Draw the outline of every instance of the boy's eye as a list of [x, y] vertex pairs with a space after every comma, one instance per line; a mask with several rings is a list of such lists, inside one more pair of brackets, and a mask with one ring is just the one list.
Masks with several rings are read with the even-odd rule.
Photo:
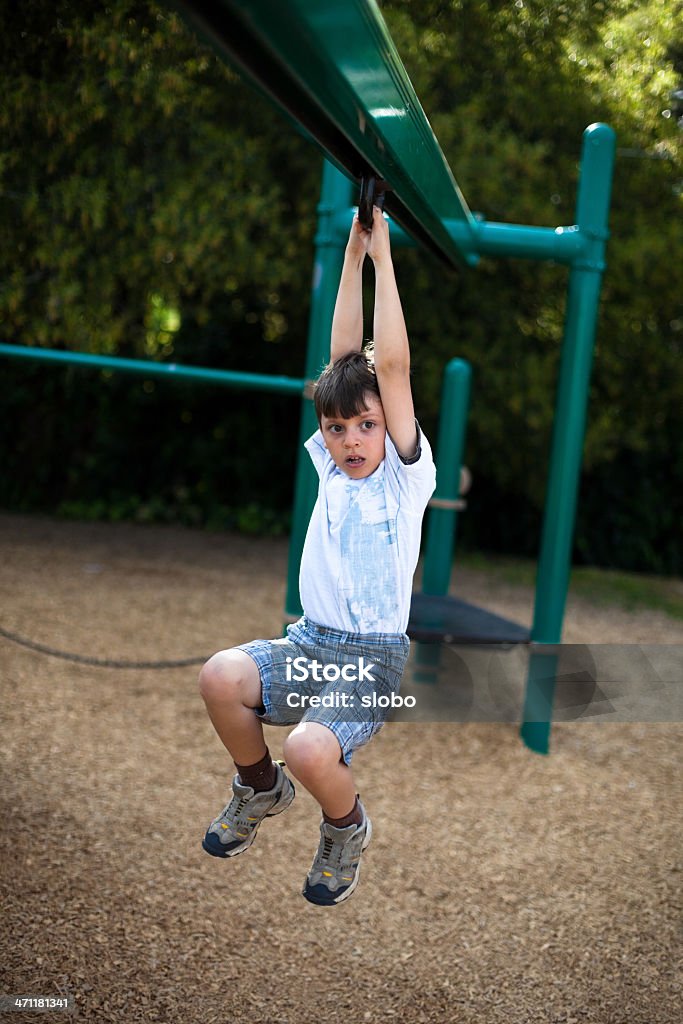
[[342, 431], [342, 427], [338, 424], [331, 424], [328, 428], [330, 432], [334, 433], [338, 433]]
[[372, 429], [375, 425], [376, 424], [372, 421], [365, 421], [362, 426], [366, 429]]

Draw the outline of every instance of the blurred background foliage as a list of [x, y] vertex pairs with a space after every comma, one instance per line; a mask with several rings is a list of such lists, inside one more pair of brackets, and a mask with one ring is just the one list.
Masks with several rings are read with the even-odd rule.
[[[112, 0], [80, 5], [61, 0], [31, 0], [0, 12], [4, 96], [0, 111], [0, 341], [300, 376], [303, 371], [321, 155], [189, 31], [171, 8], [142, 0]], [[614, 126], [618, 140], [610, 240], [592, 384], [574, 557], [576, 562], [661, 573], [682, 572], [683, 458], [681, 131], [683, 124], [683, 40], [679, 3], [669, 0], [384, 0], [380, 7], [431, 123], [472, 209], [493, 220], [542, 225], [572, 224], [582, 131], [595, 120]], [[0, 431], [4, 455], [0, 489], [2, 507], [84, 517], [165, 521], [269, 533], [287, 531], [299, 424], [297, 399], [1, 360]], [[458, 534], [469, 548], [534, 556], [538, 547], [564, 310], [566, 270], [533, 262], [483, 259], [476, 270], [451, 276], [418, 250], [396, 252], [396, 264], [412, 343], [416, 404], [425, 429], [435, 436], [443, 366], [455, 354], [473, 365], [473, 397], [466, 452], [475, 482]]]

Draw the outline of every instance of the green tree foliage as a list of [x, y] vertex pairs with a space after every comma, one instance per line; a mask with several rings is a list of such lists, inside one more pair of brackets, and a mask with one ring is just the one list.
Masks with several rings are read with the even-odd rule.
[[[175, 13], [160, 5], [128, 0], [79, 5], [32, 0], [1, 16], [4, 81], [0, 151], [0, 333], [2, 341], [296, 375], [302, 372], [314, 223], [321, 159], [272, 109], [192, 35]], [[12, 453], [2, 480], [2, 502], [14, 507], [50, 507], [81, 514], [172, 518], [229, 525], [270, 524], [269, 508], [288, 509], [296, 438], [296, 400], [145, 381], [72, 369], [63, 371], [3, 362], [6, 379], [2, 419], [3, 449]], [[259, 500], [267, 509], [259, 515], [252, 510]]]
[[[0, 111], [0, 339], [8, 341], [300, 375], [303, 359], [320, 159], [315, 149], [194, 37], [171, 9], [145, 0], [98, 0], [88, 5], [31, 0], [0, 16], [4, 96]], [[472, 207], [490, 220], [546, 225], [572, 224], [581, 133], [588, 123], [604, 119], [617, 130], [618, 146], [608, 263], [591, 394], [576, 556], [596, 563], [679, 572], [683, 562], [678, 528], [683, 490], [680, 271], [681, 236], [680, 101], [672, 97], [683, 81], [683, 53], [676, 0], [384, 0], [382, 10], [437, 136]], [[288, 509], [296, 438], [295, 401], [3, 363], [0, 432], [8, 458], [0, 500], [9, 505], [258, 527]], [[417, 401], [425, 425], [434, 435], [443, 365], [453, 354], [469, 358], [475, 371], [467, 456], [476, 482], [460, 531], [468, 543], [534, 554], [543, 501], [564, 310], [566, 270], [530, 262], [483, 260], [477, 270], [448, 278], [430, 258], [413, 251], [396, 256], [413, 344]]]
[[[279, 310], [280, 292], [296, 282], [302, 246], [310, 237], [310, 223], [298, 218], [297, 192], [289, 189], [298, 161], [275, 114], [190, 34], [178, 16], [159, 6], [127, 0], [79, 5], [31, 0], [3, 17], [4, 100], [1, 113], [4, 252], [2, 330], [22, 342], [102, 351], [143, 350], [143, 325], [152, 295], [183, 308], [183, 315], [206, 323], [216, 303], [236, 294], [244, 283], [263, 295], [256, 313], [268, 341], [282, 337], [287, 325]], [[291, 178], [279, 174], [286, 155], [292, 154]]]
[[[393, 0], [382, 8], [431, 122], [470, 204], [488, 219], [550, 226], [573, 223], [581, 132], [590, 122], [605, 121], [616, 129], [618, 141], [608, 261], [590, 401], [578, 530], [578, 556], [609, 564], [680, 572], [683, 558], [680, 542], [683, 404], [680, 254], [683, 250], [680, 149], [682, 106], [671, 96], [683, 83], [680, 5], [669, 0], [595, 2], [531, 0], [458, 0], [416, 3]], [[491, 532], [490, 543], [535, 552], [543, 500], [564, 309], [566, 271], [523, 261], [483, 261], [477, 273], [428, 293], [426, 277], [433, 271], [414, 257], [407, 273], [422, 280], [406, 294], [416, 299], [409, 316], [419, 324], [433, 370], [452, 352], [470, 359], [474, 367], [474, 394], [468, 456], [478, 480], [463, 527], [478, 543], [487, 542], [479, 523]], [[436, 389], [430, 399], [436, 411]]]

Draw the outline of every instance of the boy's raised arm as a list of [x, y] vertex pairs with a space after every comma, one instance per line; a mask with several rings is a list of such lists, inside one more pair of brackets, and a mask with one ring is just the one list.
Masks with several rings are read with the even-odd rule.
[[350, 352], [360, 351], [362, 346], [363, 331], [362, 280], [363, 265], [366, 254], [366, 244], [362, 236], [369, 233], [363, 231], [355, 216], [345, 252], [344, 261], [335, 305], [331, 333], [331, 348], [330, 357], [332, 362]]
[[410, 357], [409, 342], [392, 262], [388, 225], [381, 211], [376, 206], [373, 211], [373, 228], [367, 244], [367, 251], [375, 266], [374, 351], [374, 363], [388, 432], [399, 454], [409, 459], [417, 453], [417, 434], [410, 380]]

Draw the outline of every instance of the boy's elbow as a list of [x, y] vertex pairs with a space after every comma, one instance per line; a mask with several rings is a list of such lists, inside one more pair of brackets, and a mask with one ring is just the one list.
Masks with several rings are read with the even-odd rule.
[[375, 372], [379, 377], [392, 378], [397, 379], [403, 377], [409, 377], [410, 373], [410, 361], [409, 356], [395, 355], [379, 358], [375, 352]]

